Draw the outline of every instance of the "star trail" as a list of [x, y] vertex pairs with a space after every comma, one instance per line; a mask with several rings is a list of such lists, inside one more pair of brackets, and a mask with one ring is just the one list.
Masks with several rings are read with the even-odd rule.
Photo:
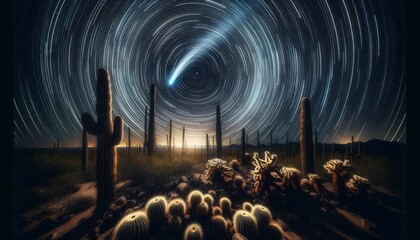
[[144, 110], [148, 106], [150, 85], [154, 82], [157, 88], [156, 127], [158, 144], [166, 144], [169, 120], [173, 119], [174, 135], [178, 144], [182, 126], [186, 127], [187, 144], [205, 144], [205, 133], [215, 134], [216, 105], [220, 104], [224, 144], [239, 141], [242, 127], [246, 129], [251, 144], [256, 144], [256, 130], [260, 130], [261, 143], [269, 144], [270, 130], [280, 143], [285, 142], [287, 133], [292, 141], [299, 141], [299, 106], [301, 98], [307, 96], [311, 102], [313, 128], [318, 131], [318, 142], [348, 143], [352, 134], [356, 140], [366, 141], [373, 138], [405, 142], [406, 111], [405, 106], [406, 81], [405, 64], [405, 2], [397, 0], [327, 0], [305, 1], [294, 0], [276, 1], [261, 0], [251, 1], [221, 0], [153, 1], [59, 1], [21, 1], [17, 3], [15, 44], [16, 54], [15, 59], [16, 73], [14, 106], [15, 146], [20, 147], [51, 146], [58, 136], [63, 146], [80, 146], [82, 130], [80, 116], [83, 111], [95, 114], [96, 96], [96, 70], [103, 66], [110, 72], [113, 95], [113, 114], [121, 116], [132, 132], [133, 144], [143, 144]]

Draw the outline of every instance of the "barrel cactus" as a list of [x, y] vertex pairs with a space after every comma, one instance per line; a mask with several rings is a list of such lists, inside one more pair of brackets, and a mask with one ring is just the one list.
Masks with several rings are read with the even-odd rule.
[[226, 197], [222, 197], [219, 201], [219, 204], [222, 211], [222, 215], [225, 217], [229, 217], [231, 214], [231, 210], [232, 204], [230, 199]]
[[257, 222], [254, 216], [250, 212], [242, 210], [239, 210], [234, 214], [233, 219], [233, 224], [235, 232], [239, 233], [246, 237], [248, 239], [256, 239], [258, 235], [258, 227]]
[[252, 214], [255, 218], [257, 222], [259, 232], [261, 233], [267, 229], [271, 221], [272, 217], [272, 215], [269, 209], [267, 207], [258, 204], [254, 206], [252, 210]]
[[185, 230], [183, 239], [186, 240], [203, 240], [204, 238], [204, 234], [202, 229], [200, 225], [198, 224], [193, 223], [188, 226], [187, 227]]
[[211, 218], [211, 235], [212, 239], [225, 239], [226, 237], [227, 229], [228, 225], [225, 219], [221, 216], [215, 216]]
[[197, 190], [192, 190], [194, 191], [191, 191], [187, 198], [187, 202], [189, 210], [189, 211], [191, 214], [195, 214], [196, 207], [201, 203], [203, 199], [203, 195], [201, 191]]
[[249, 212], [252, 212], [253, 206], [250, 202], [244, 202], [242, 206], [242, 209]]
[[279, 240], [283, 239], [283, 233], [280, 227], [277, 223], [273, 222], [271, 222], [267, 228], [263, 233], [262, 235], [262, 239], [267, 240]]
[[170, 216], [168, 219], [168, 225], [170, 229], [174, 232], [179, 232], [181, 230], [182, 226], [182, 219], [178, 216]]
[[195, 211], [198, 218], [204, 219], [205, 218], [208, 216], [209, 208], [207, 203], [203, 201], [201, 203], [196, 206], [196, 211]]
[[159, 228], [160, 226], [166, 222], [167, 202], [165, 197], [163, 196], [155, 196], [148, 201], [146, 205], [146, 211], [149, 221], [151, 230], [155, 230]]
[[137, 211], [123, 217], [116, 226], [114, 232], [113, 236], [113, 240], [130, 240], [147, 239], [149, 232], [149, 225], [148, 218], [145, 212], [141, 211]]
[[222, 215], [222, 209], [219, 207], [217, 206], [213, 208], [213, 216]]
[[184, 217], [186, 213], [186, 204], [184, 200], [180, 198], [176, 198], [176, 199], [171, 200], [168, 205], [168, 210], [170, 214], [170, 215], [179, 217], [184, 218]]
[[210, 216], [212, 213], [213, 209], [214, 199], [212, 195], [208, 194], [204, 194], [203, 197], [203, 201], [207, 203], [209, 209], [208, 209]]
[[81, 122], [83, 127], [89, 134], [97, 136], [97, 161], [96, 166], [97, 188], [97, 212], [105, 212], [114, 199], [117, 174], [116, 144], [117, 145], [121, 143], [123, 136], [123, 120], [118, 116], [112, 120], [112, 102], [111, 83], [109, 74], [106, 69], [100, 68], [97, 72], [97, 101], [96, 103], [97, 119], [96, 123], [90, 113], [82, 113], [81, 118]]

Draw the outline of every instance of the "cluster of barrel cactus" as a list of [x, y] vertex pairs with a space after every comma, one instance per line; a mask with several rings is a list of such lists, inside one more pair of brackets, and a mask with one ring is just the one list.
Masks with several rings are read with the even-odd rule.
[[185, 200], [181, 198], [174, 198], [168, 202], [165, 196], [155, 196], [148, 200], [144, 208], [128, 214], [121, 219], [113, 230], [113, 240], [128, 239], [149, 239], [159, 236], [159, 232], [165, 231], [165, 236], [171, 236], [177, 239], [181, 238], [185, 240], [220, 239], [232, 239], [232, 236], [236, 233], [240, 234], [247, 239], [282, 239], [282, 231], [279, 225], [272, 219], [272, 215], [270, 211], [266, 206], [260, 205], [253, 205], [248, 202], [244, 202], [241, 209], [233, 209], [231, 200], [227, 197], [221, 197], [216, 206], [214, 197], [208, 193], [204, 194], [198, 190], [194, 190], [190, 192]]

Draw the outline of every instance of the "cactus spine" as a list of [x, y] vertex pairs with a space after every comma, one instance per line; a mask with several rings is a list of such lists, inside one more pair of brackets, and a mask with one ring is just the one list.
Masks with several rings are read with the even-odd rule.
[[83, 129], [82, 140], [82, 170], [85, 170], [86, 168], [88, 156], [88, 146], [87, 133], [86, 129]]
[[216, 156], [217, 158], [221, 158], [222, 156], [222, 138], [221, 123], [221, 119], [220, 114], [221, 116], [220, 109], [220, 105], [217, 105], [216, 114], [216, 136], [217, 152]]
[[314, 160], [313, 156], [312, 137], [312, 124], [310, 107], [310, 103], [308, 98], [304, 97], [301, 102], [300, 121], [300, 134], [301, 168], [301, 172], [304, 177], [309, 173], [314, 173]]
[[156, 145], [155, 130], [155, 108], [156, 92], [155, 85], [153, 84], [151, 85], [150, 96], [150, 107], [149, 120], [148, 139], [148, 155], [150, 156], [154, 154], [156, 149]]
[[100, 68], [97, 73], [97, 98], [96, 109], [98, 118], [96, 123], [88, 112], [81, 115], [81, 119], [83, 127], [90, 134], [97, 135], [97, 189], [97, 211], [101, 212], [106, 210], [114, 198], [117, 173], [117, 160], [116, 145], [121, 143], [123, 136], [123, 120], [118, 116], [112, 121], [112, 101], [110, 77], [108, 72], [106, 69]]

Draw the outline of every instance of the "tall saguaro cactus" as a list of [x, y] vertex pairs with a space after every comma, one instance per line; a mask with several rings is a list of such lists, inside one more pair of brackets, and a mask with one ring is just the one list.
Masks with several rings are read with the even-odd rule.
[[207, 133], [206, 136], [206, 161], [209, 160], [209, 138]]
[[257, 151], [259, 155], [260, 153], [260, 137], [259, 130], [257, 130]]
[[182, 133], [182, 143], [181, 147], [182, 145], [181, 152], [183, 155], [185, 151], [185, 126], [183, 126]]
[[86, 129], [83, 129], [82, 140], [82, 170], [85, 170], [86, 168], [88, 156], [88, 146], [87, 133]]
[[315, 131], [314, 134], [314, 143], [313, 141], [314, 149], [314, 162], [317, 161], [318, 151], [318, 142], [317, 131]]
[[314, 173], [314, 161], [312, 141], [312, 124], [310, 107], [310, 103], [308, 98], [304, 97], [301, 101], [300, 122], [300, 142], [301, 164], [301, 170], [302, 176], [307, 176], [308, 173]]
[[117, 158], [116, 145], [121, 143], [123, 136], [123, 120], [118, 116], [116, 116], [113, 122], [112, 117], [112, 104], [111, 85], [109, 73], [106, 69], [100, 68], [97, 72], [97, 101], [96, 105], [97, 117], [97, 121], [95, 122], [89, 113], [82, 113], [81, 118], [82, 124], [88, 133], [97, 136], [97, 190], [97, 212], [103, 212], [108, 208], [114, 197], [117, 174]]
[[221, 158], [222, 152], [222, 137], [221, 124], [221, 120], [220, 105], [217, 105], [216, 112], [216, 139], [217, 149], [216, 154], [217, 158]]
[[155, 133], [155, 108], [156, 92], [155, 85], [153, 84], [151, 85], [150, 96], [150, 109], [149, 120], [148, 139], [148, 154], [149, 156], [155, 153], [156, 142]]
[[131, 150], [131, 128], [128, 128], [128, 149]]
[[171, 161], [172, 143], [172, 120], [170, 120], [169, 125], [169, 137], [168, 150], [169, 158]]
[[144, 127], [144, 138], [143, 153], [144, 155], [146, 152], [146, 148], [148, 144], [147, 141], [148, 132], [147, 129], [147, 115], [148, 109], [146, 106], [145, 111]]
[[245, 129], [242, 129], [242, 133], [241, 144], [242, 148], [241, 146], [241, 156], [242, 164], [245, 165], [245, 147], [246, 149], [245, 142]]

